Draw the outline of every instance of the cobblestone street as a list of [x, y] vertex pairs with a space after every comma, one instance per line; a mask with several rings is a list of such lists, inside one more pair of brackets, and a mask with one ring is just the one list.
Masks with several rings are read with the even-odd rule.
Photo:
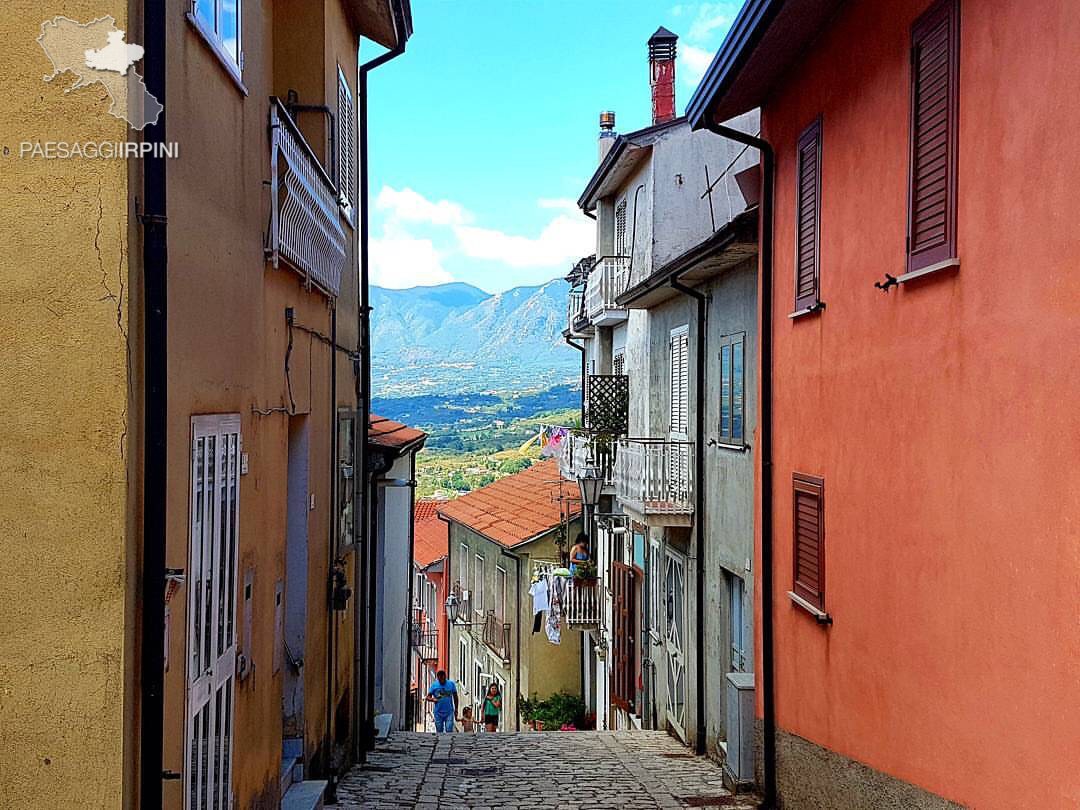
[[339, 808], [416, 808], [432, 810], [439, 808], [543, 808], [570, 810], [703, 807], [722, 807], [748, 810], [756, 806], [752, 796], [733, 796], [723, 787], [720, 768], [708, 759], [697, 757], [663, 732], [559, 732], [475, 735], [398, 733], [379, 745], [364, 768], [353, 768], [339, 784]]

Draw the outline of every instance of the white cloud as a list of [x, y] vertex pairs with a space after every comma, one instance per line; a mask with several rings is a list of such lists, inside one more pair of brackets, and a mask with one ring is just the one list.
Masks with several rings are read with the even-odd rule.
[[708, 50], [690, 45], [683, 45], [678, 52], [679, 68], [678, 72], [681, 79], [690, 85], [696, 87], [703, 77], [713, 58], [714, 54]]
[[401, 289], [417, 286], [427, 286], [454, 281], [451, 275], [442, 265], [442, 256], [430, 239], [415, 238], [399, 226], [388, 224], [384, 229], [382, 237], [373, 239], [370, 244], [371, 272], [371, 282], [378, 286], [395, 289]]
[[408, 187], [399, 191], [389, 186], [383, 186], [376, 198], [375, 205], [376, 210], [387, 212], [389, 219], [405, 222], [423, 222], [438, 225], [457, 225], [472, 222], [473, 216], [460, 204], [446, 200], [431, 201]]
[[566, 211], [577, 212], [577, 203], [573, 199], [567, 198], [541, 198], [537, 200], [537, 205], [542, 208], [549, 209], [558, 209]]
[[582, 215], [574, 216], [560, 214], [547, 224], [537, 238], [508, 234], [497, 230], [473, 226], [458, 226], [454, 229], [464, 254], [470, 258], [496, 260], [515, 268], [529, 267], [558, 266], [594, 251], [595, 225]]
[[701, 43], [708, 43], [715, 35], [724, 33], [730, 25], [733, 19], [731, 3], [721, 3], [704, 3], [699, 7], [698, 12], [687, 34], [687, 39], [692, 42]]

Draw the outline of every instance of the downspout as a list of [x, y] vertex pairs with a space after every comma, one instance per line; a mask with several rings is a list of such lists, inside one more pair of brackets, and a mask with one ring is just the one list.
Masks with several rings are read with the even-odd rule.
[[[163, 778], [177, 779], [178, 774], [165, 774], [163, 764], [164, 710], [164, 628], [166, 555], [167, 445], [167, 209], [166, 162], [158, 149], [152, 149], [143, 158], [143, 211], [137, 215], [143, 229], [144, 347], [144, 426], [141, 621], [139, 736], [139, 806], [145, 810], [159, 810], [163, 805]], [[166, 3], [162, 0], [147, 0], [143, 3], [144, 77], [147, 91], [166, 105]], [[166, 144], [166, 111], [162, 108], [156, 123], [144, 130], [144, 144]]]
[[338, 529], [336, 517], [339, 497], [336, 484], [338, 457], [337, 400], [336, 394], [337, 378], [337, 309], [335, 301], [331, 306], [330, 384], [330, 430], [331, 444], [330, 463], [328, 532], [327, 609], [327, 654], [325, 727], [323, 747], [325, 754], [328, 778], [327, 797], [328, 801], [336, 802], [337, 768], [333, 751], [334, 694], [336, 690], [335, 644], [334, 573], [337, 556], [336, 533]]
[[586, 377], [586, 348], [582, 345], [576, 344], [567, 336], [564, 341], [571, 347], [579, 351], [581, 355], [581, 395], [580, 418], [580, 426], [583, 430], [585, 426], [585, 399]]
[[[406, 41], [404, 0], [392, 0], [397, 43], [393, 49], [358, 66], [357, 81], [359, 132], [360, 258], [360, 280], [358, 292], [358, 310], [360, 349], [360, 366], [356, 382], [356, 393], [360, 426], [359, 469], [354, 476], [354, 486], [362, 490], [371, 482], [368, 446], [370, 414], [371, 371], [369, 262], [369, 191], [368, 104], [367, 77], [372, 70], [404, 53]], [[368, 629], [363, 623], [361, 583], [368, 582], [364, 551], [358, 543], [354, 563], [354, 580], [357, 584], [358, 593], [354, 595], [354, 714], [356, 735], [357, 759], [364, 763], [372, 729], [370, 713], [365, 706], [367, 683], [361, 683], [361, 673], [373, 679], [373, 660], [369, 659]], [[354, 523], [360, 531], [370, 531], [369, 503], [365, 493], [354, 490], [354, 503], [358, 505], [360, 512]], [[372, 545], [374, 539], [368, 534], [367, 545]]]
[[761, 157], [762, 173], [760, 254], [761, 296], [760, 337], [760, 434], [758, 446], [762, 467], [760, 514], [762, 553], [761, 587], [762, 603], [762, 674], [764, 799], [762, 808], [775, 808], [777, 800], [776, 767], [776, 744], [773, 599], [773, 512], [772, 401], [773, 303], [772, 298], [774, 225], [773, 221], [775, 158], [774, 150], [768, 141], [714, 122], [710, 118], [704, 125], [713, 133], [757, 149]]
[[697, 730], [695, 742], [696, 752], [700, 755], [706, 754], [706, 704], [705, 621], [706, 545], [705, 522], [705, 403], [707, 362], [706, 351], [706, 334], [707, 296], [699, 291], [682, 284], [676, 275], [670, 279], [670, 287], [684, 295], [696, 299], [697, 305], [696, 354], [696, 383], [695, 390], [696, 408], [695, 489], [696, 589], [697, 620], [696, 625], [696, 714]]

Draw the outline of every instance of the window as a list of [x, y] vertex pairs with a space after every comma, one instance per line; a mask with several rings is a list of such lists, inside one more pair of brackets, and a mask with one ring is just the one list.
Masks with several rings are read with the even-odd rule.
[[800, 135], [797, 145], [797, 184], [796, 218], [795, 283], [795, 308], [798, 312], [815, 306], [820, 300], [820, 216], [822, 131], [820, 116]]
[[197, 29], [227, 66], [238, 76], [243, 67], [243, 59], [241, 49], [241, 0], [191, 0], [192, 11], [189, 17]]
[[740, 672], [745, 671], [746, 663], [744, 632], [743, 601], [744, 597], [744, 583], [741, 577], [726, 571], [725, 576], [728, 586], [731, 650], [730, 651], [731, 659], [730, 663], [731, 671]]
[[959, 6], [957, 0], [941, 0], [917, 20], [912, 29], [911, 61], [910, 168], [908, 233], [907, 238], [908, 272], [914, 272], [956, 257], [957, 160], [959, 51]]
[[355, 469], [354, 465], [355, 411], [342, 411], [338, 417], [338, 501], [339, 547], [346, 547], [352, 545], [354, 538], [354, 511], [353, 504], [354, 482], [353, 477]]
[[471, 586], [471, 581], [469, 577], [469, 547], [464, 543], [460, 543], [460, 560], [459, 562], [460, 570], [457, 582], [459, 583], [462, 589], [468, 590]]
[[682, 326], [672, 331], [670, 337], [670, 365], [671, 381], [670, 404], [670, 432], [685, 438], [688, 430], [688, 405], [689, 401], [688, 382], [688, 326]]
[[475, 558], [473, 574], [473, 590], [472, 601], [474, 609], [478, 614], [484, 613], [484, 559], [482, 555], [477, 554]]
[[495, 612], [500, 622], [504, 622], [506, 617], [507, 582], [506, 571], [500, 567], [496, 567]]
[[337, 129], [337, 182], [339, 194], [339, 202], [348, 220], [352, 223], [357, 197], [357, 173], [356, 136], [357, 120], [352, 91], [339, 64], [338, 69]]
[[628, 248], [626, 244], [626, 222], [627, 204], [625, 199], [618, 203], [615, 213], [615, 255], [620, 256], [627, 255]]
[[793, 562], [793, 594], [818, 611], [825, 612], [825, 581], [823, 479], [809, 475], [795, 474], [793, 478], [793, 541], [794, 545]]
[[620, 351], [613, 356], [612, 373], [617, 376], [625, 375], [625, 351]]
[[459, 654], [457, 671], [457, 682], [460, 687], [467, 690], [469, 682], [468, 663], [469, 657], [468, 642], [464, 636], [459, 639]]
[[741, 445], [744, 441], [744, 368], [744, 333], [725, 337], [720, 349], [720, 365], [721, 369], [719, 442], [734, 445]]

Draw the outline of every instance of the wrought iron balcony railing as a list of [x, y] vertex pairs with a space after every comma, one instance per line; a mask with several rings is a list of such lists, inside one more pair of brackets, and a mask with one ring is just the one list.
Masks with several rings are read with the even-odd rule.
[[617, 323], [627, 319], [627, 310], [617, 305], [616, 299], [626, 288], [631, 258], [624, 256], [605, 256], [598, 260], [590, 272], [587, 280], [585, 296], [585, 308], [586, 314], [592, 323], [599, 326]]
[[340, 219], [337, 188], [280, 100], [272, 97], [270, 109], [271, 147], [270, 163], [271, 218], [266, 255], [275, 268], [283, 260], [331, 297], [337, 296], [340, 290], [342, 272], [345, 264], [347, 238]]
[[643, 514], [692, 514], [694, 510], [694, 485], [693, 476], [695, 448], [693, 442], [644, 439], [621, 439], [618, 443], [616, 462], [615, 485], [618, 498], [630, 507]]
[[500, 620], [492, 610], [486, 616], [483, 628], [483, 642], [505, 663], [511, 661], [511, 624]]
[[570, 333], [576, 335], [584, 334], [591, 330], [585, 310], [585, 290], [579, 287], [570, 289], [567, 299], [567, 328]]
[[431, 622], [425, 621], [414, 622], [411, 629], [413, 648], [421, 661], [430, 661], [438, 659], [438, 631]]

